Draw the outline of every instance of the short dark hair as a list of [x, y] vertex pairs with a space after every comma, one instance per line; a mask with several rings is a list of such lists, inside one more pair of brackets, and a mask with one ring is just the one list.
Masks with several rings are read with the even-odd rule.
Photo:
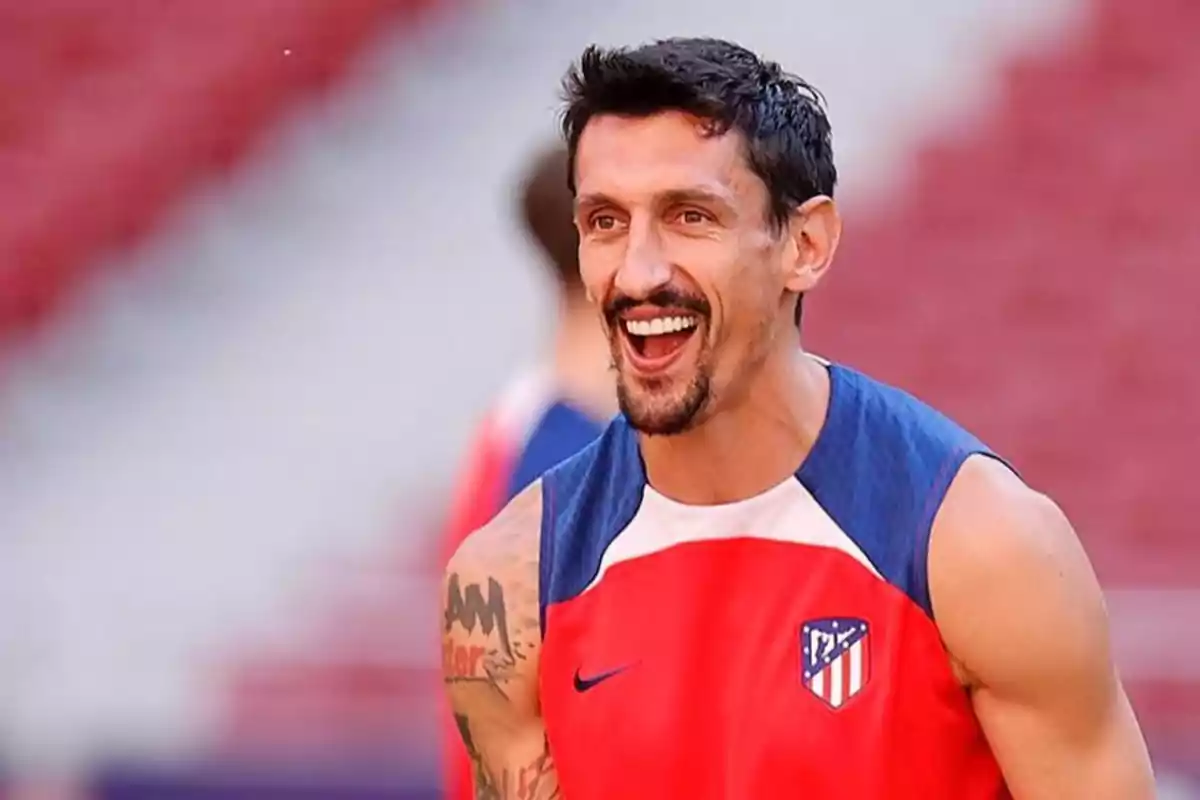
[[574, 292], [582, 289], [578, 260], [579, 239], [573, 216], [573, 195], [569, 188], [569, 172], [567, 151], [560, 145], [542, 149], [532, 160], [526, 170], [520, 186], [520, 210], [523, 227], [542, 252], [564, 291]]
[[[795, 208], [815, 196], [833, 196], [838, 178], [833, 156], [831, 127], [822, 94], [809, 83], [737, 44], [716, 38], [670, 38], [634, 48], [588, 47], [567, 73], [562, 84], [566, 104], [561, 121], [568, 154], [568, 179], [574, 192], [574, 166], [579, 139], [588, 122], [597, 115], [648, 116], [662, 111], [678, 110], [708, 121], [714, 135], [734, 130], [743, 135], [749, 167], [767, 185], [770, 221], [782, 228]], [[795, 321], [799, 324], [801, 312], [798, 301]]]

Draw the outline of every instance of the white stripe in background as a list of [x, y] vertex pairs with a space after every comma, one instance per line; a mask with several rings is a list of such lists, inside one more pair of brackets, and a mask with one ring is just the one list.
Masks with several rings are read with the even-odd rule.
[[862, 688], [863, 675], [862, 652], [862, 641], [860, 640], [850, 647], [849, 654], [849, 684], [851, 693], [855, 693]]
[[842, 705], [844, 698], [843, 684], [844, 672], [844, 666], [843, 659], [839, 658], [828, 669], [831, 678], [830, 703], [835, 709]]
[[1129, 587], [1105, 591], [1113, 635], [1114, 656], [1123, 677], [1128, 680], [1167, 680], [1190, 681], [1200, 680], [1200, 589], [1166, 589]]

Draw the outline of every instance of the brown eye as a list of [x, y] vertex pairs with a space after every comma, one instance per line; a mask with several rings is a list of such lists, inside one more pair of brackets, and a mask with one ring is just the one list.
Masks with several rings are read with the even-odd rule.
[[707, 221], [707, 217], [703, 212], [693, 209], [687, 209], [681, 213], [680, 218], [683, 223], [689, 225], [694, 225], [701, 224]]
[[593, 228], [604, 231], [611, 230], [616, 227], [616, 219], [612, 215], [603, 214], [593, 217], [592, 224]]

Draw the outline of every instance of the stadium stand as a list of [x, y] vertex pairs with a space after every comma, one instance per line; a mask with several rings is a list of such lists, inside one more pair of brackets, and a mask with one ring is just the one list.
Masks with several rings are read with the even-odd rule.
[[149, 228], [184, 188], [233, 164], [296, 96], [327, 84], [383, 23], [394, 24], [432, 4], [426, 0], [347, 0], [343, 2], [243, 0], [233, 3], [107, 3], [100, 0], [3, 0], [0, 9], [0, 179], [0, 343], [48, 316], [98, 261], [97, 254], [126, 243]]
[[[415, 24], [435, 0], [239, 0], [235, 3], [110, 3], [103, 0], [0, 0], [0, 255], [0, 354], [43, 325], [105, 262], [104, 253], [127, 246], [152, 229], [184, 194], [237, 164], [298, 100], [329, 88], [377, 35]], [[93, 786], [97, 797], [162, 797], [162, 792], [183, 791], [205, 797], [205, 779], [117, 764], [105, 767]], [[339, 797], [375, 798], [384, 790], [368, 785], [349, 790], [333, 775], [322, 778]], [[271, 780], [254, 779], [261, 798], [288, 791], [288, 776], [273, 775]], [[393, 704], [377, 710], [402, 727], [406, 715]], [[370, 681], [360, 666], [354, 672], [356, 686]], [[295, 781], [310, 788], [317, 778], [307, 775]], [[303, 673], [292, 667], [289, 675], [303, 684]], [[394, 668], [383, 679], [396, 684]], [[304, 694], [320, 703], [319, 693]]]

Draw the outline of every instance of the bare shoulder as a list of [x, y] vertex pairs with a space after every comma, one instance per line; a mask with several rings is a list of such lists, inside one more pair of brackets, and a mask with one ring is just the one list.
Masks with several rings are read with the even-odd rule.
[[[1004, 464], [980, 455], [967, 460], [952, 485], [934, 523], [929, 556], [929, 582], [935, 616], [950, 651], [960, 666], [965, 666], [972, 681], [1021, 679], [1021, 665], [1038, 672], [1054, 666], [1029, 657], [1028, 647], [1047, 646], [1064, 657], [1056, 661], [1065, 670], [1079, 659], [1109, 659], [1107, 618], [1101, 590], [1089, 560], [1066, 515], [1052, 499], [1028, 486]], [[1003, 641], [1023, 643], [1021, 648], [1000, 646]]]
[[931, 567], [948, 566], [951, 573], [978, 570], [1003, 577], [1007, 569], [1037, 569], [1051, 563], [1059, 567], [1080, 567], [1087, 561], [1077, 536], [1062, 509], [1048, 496], [1032, 488], [1000, 461], [984, 456], [973, 456], [965, 462], [950, 488], [935, 521], [931, 545]]
[[541, 484], [536, 482], [511, 501], [491, 522], [468, 537], [452, 557], [443, 576], [443, 669], [446, 682], [467, 690], [474, 688], [524, 697], [532, 685], [540, 639], [538, 591], [538, 557], [541, 515]]
[[1128, 800], [1154, 797], [1152, 769], [1139, 725], [1113, 665], [1108, 619], [1101, 589], [1083, 548], [1065, 514], [1051, 499], [1029, 487], [1004, 465], [986, 456], [970, 457], [953, 482], [934, 523], [929, 553], [929, 586], [936, 622], [958, 676], [969, 692], [973, 709], [1014, 797], [1062, 800]]
[[468, 536], [452, 557], [447, 572], [466, 571], [482, 568], [510, 579], [523, 579], [531, 572], [536, 581], [542, 507], [542, 495], [541, 482], [537, 480], [514, 498], [486, 525]]

